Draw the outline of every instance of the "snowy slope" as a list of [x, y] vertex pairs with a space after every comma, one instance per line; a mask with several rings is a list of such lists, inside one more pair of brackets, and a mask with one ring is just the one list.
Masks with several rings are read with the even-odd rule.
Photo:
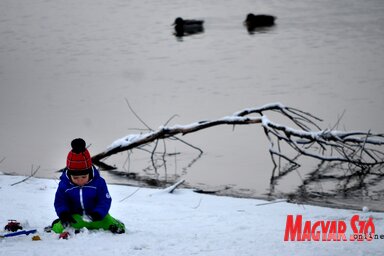
[[312, 241], [308, 242], [284, 241], [284, 235], [287, 215], [302, 215], [305, 220], [317, 221], [322, 220], [344, 220], [348, 227], [347, 236], [352, 233], [349, 221], [356, 213], [362, 220], [372, 216], [377, 234], [384, 234], [384, 213], [367, 212], [291, 204], [284, 202], [268, 204], [264, 201], [252, 199], [244, 199], [197, 194], [190, 190], [176, 189], [171, 195], [164, 190], [112, 185], [108, 185], [113, 201], [110, 213], [124, 222], [127, 228], [127, 233], [122, 235], [114, 235], [108, 232], [87, 230], [66, 240], [59, 240], [58, 235], [41, 232], [56, 216], [52, 205], [58, 181], [32, 178], [22, 183], [12, 186], [12, 184], [23, 179], [25, 177], [0, 175], [0, 224], [5, 225], [10, 218], [17, 219], [27, 228], [37, 228], [42, 241], [32, 241], [30, 236], [0, 239], [0, 256], [27, 255], [90, 255], [94, 256], [117, 255], [181, 255], [213, 255], [217, 256], [268, 255], [383, 255], [384, 239], [375, 239], [369, 242], [333, 241]]

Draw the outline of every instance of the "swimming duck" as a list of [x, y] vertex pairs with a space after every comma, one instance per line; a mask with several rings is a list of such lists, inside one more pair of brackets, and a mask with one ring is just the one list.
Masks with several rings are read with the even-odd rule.
[[252, 32], [257, 29], [260, 28], [270, 27], [275, 25], [275, 23], [276, 17], [272, 16], [273, 15], [260, 14], [256, 15], [252, 13], [249, 13], [246, 18], [244, 22], [243, 21], [244, 24], [247, 28], [249, 32]]
[[179, 36], [183, 36], [193, 34], [200, 33], [204, 31], [203, 25], [204, 21], [202, 20], [185, 20], [180, 17], [176, 18], [173, 24], [175, 29], [175, 35], [181, 37]]

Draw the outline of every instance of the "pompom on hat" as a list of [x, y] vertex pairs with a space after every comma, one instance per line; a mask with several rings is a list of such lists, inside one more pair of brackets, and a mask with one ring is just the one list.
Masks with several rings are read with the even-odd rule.
[[75, 138], [77, 139], [72, 140], [71, 144], [72, 150], [68, 153], [66, 166], [68, 170], [68, 174], [76, 176], [90, 174], [92, 170], [92, 162], [91, 157], [89, 152], [86, 148], [86, 144], [84, 140], [80, 138]]

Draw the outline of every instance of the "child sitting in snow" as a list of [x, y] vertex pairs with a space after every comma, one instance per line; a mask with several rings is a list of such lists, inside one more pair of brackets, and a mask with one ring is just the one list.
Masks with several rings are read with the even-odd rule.
[[56, 233], [60, 234], [64, 232], [66, 227], [71, 227], [77, 230], [82, 228], [93, 229], [102, 229], [112, 231], [110, 232], [120, 234], [125, 232], [125, 227], [123, 223], [114, 218], [108, 213], [111, 205], [111, 198], [105, 181], [100, 175], [99, 171], [93, 166], [89, 152], [86, 148], [86, 144], [83, 139], [79, 138], [71, 142], [72, 149], [68, 154], [66, 167], [61, 175], [59, 185], [55, 195], [54, 206], [59, 219], [55, 220], [52, 225], [52, 230]]

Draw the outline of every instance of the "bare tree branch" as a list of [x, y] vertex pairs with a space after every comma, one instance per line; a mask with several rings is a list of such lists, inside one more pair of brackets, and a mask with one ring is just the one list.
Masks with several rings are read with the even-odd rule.
[[93, 161], [97, 166], [100, 160], [111, 155], [127, 150], [135, 148], [141, 145], [145, 145], [159, 139], [166, 139], [174, 136], [178, 134], [184, 135], [198, 131], [204, 129], [211, 127], [225, 124], [234, 125], [242, 125], [254, 123], [261, 123], [261, 118], [249, 117], [234, 117], [228, 118], [229, 117], [212, 121], [202, 121], [185, 126], [177, 125], [170, 127], [163, 127], [155, 131], [150, 132], [143, 134], [132, 134], [122, 138], [114, 142], [107, 150], [96, 155], [92, 157]]
[[[174, 136], [179, 135], [185, 135], [205, 129], [221, 125], [240, 125], [261, 124], [270, 144], [269, 150], [274, 166], [281, 166], [283, 159], [295, 166], [299, 166], [298, 159], [300, 155], [328, 162], [336, 162], [347, 163], [361, 167], [368, 167], [384, 164], [384, 154], [380, 148], [384, 143], [384, 135], [370, 132], [358, 131], [342, 131], [326, 129], [322, 130], [317, 123], [321, 121], [321, 119], [311, 114], [295, 108], [287, 107], [280, 103], [272, 103], [260, 107], [244, 109], [231, 115], [214, 120], [205, 120], [196, 122], [186, 125], [179, 125], [167, 126], [173, 117], [168, 120], [165, 125], [157, 130], [153, 130], [148, 126], [135, 114], [135, 115], [150, 131], [145, 133], [137, 134], [131, 134], [115, 141], [104, 151], [92, 157], [93, 162], [97, 165], [102, 165], [101, 160], [107, 157], [120, 152], [137, 148], [155, 142], [151, 155], [152, 162], [154, 162], [154, 155], [159, 140], [176, 139], [188, 145], [190, 145]], [[273, 122], [264, 114], [270, 112], [277, 113], [286, 118], [291, 125], [285, 125]], [[298, 155], [295, 157], [290, 157], [288, 153], [284, 151], [286, 149], [285, 145]], [[127, 100], [128, 107], [135, 113], [130, 105]], [[274, 157], [278, 157], [279, 161], [275, 161]], [[203, 151], [199, 149], [200, 153]]]
[[37, 173], [40, 168], [40, 166], [38, 166], [34, 171], [33, 166], [32, 164], [31, 171], [31, 175], [25, 178], [18, 182], [11, 184], [11, 186], [13, 186], [24, 182], [32, 177]]

